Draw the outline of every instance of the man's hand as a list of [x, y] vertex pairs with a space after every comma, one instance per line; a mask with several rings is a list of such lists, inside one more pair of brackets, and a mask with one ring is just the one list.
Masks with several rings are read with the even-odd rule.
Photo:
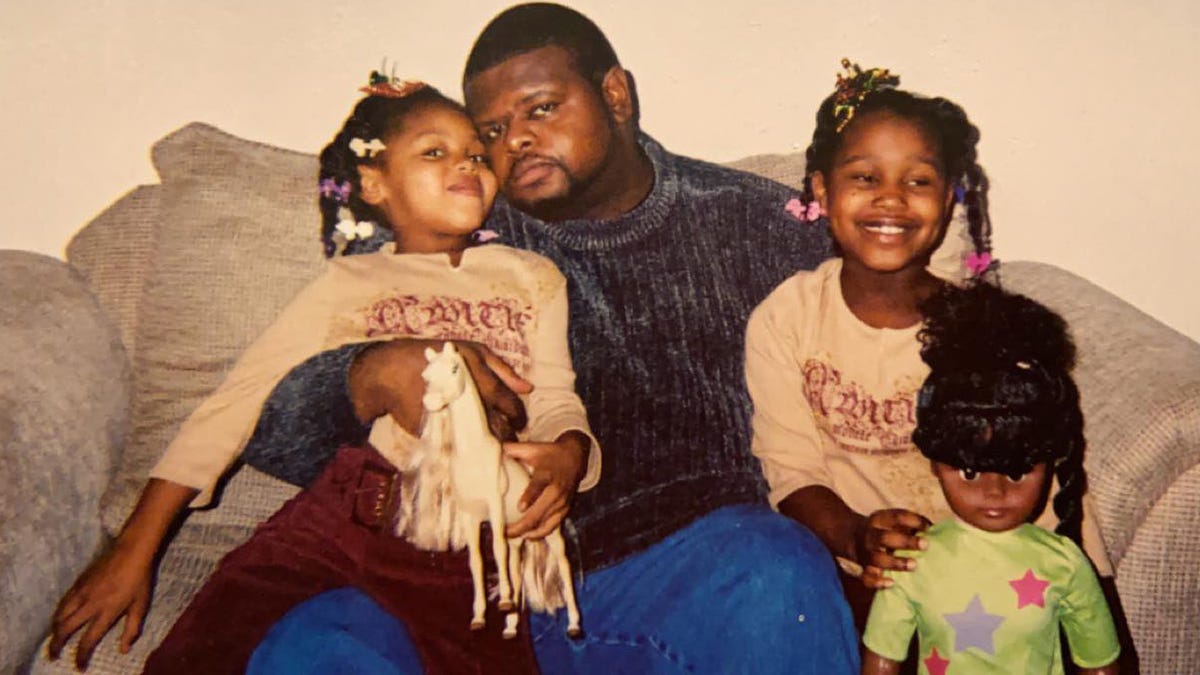
[[896, 550], [924, 550], [928, 543], [917, 534], [930, 527], [930, 521], [917, 513], [902, 509], [887, 509], [874, 512], [864, 522], [857, 537], [858, 561], [863, 567], [862, 583], [869, 588], [886, 588], [892, 585], [892, 580], [883, 575], [883, 570], [899, 570], [908, 571], [916, 568], [916, 560], [895, 555]]
[[[349, 380], [350, 394], [359, 420], [366, 423], [384, 414], [390, 414], [401, 426], [414, 435], [418, 434], [423, 412], [421, 401], [426, 386], [420, 376], [427, 364], [424, 354], [426, 348], [441, 349], [443, 341], [403, 339], [379, 343], [364, 350], [356, 359], [350, 370]], [[491, 429], [501, 439], [515, 438], [515, 431], [525, 427], [526, 421], [524, 406], [518, 395], [528, 393], [533, 388], [501, 359], [485, 346], [471, 342], [454, 342], [456, 347], [467, 364], [485, 407]]]
[[52, 635], [48, 648], [50, 659], [58, 659], [64, 646], [73, 634], [83, 629], [75, 654], [76, 669], [85, 670], [97, 645], [121, 617], [125, 617], [119, 645], [121, 653], [126, 653], [140, 636], [144, 619], [149, 607], [151, 590], [152, 562], [119, 546], [108, 552], [89, 567], [60, 601], [53, 618]]
[[519, 500], [518, 507], [524, 512], [520, 519], [507, 525], [505, 534], [509, 537], [543, 538], [559, 526], [567, 514], [578, 485], [586, 472], [590, 441], [586, 435], [577, 431], [568, 431], [551, 443], [532, 443], [510, 442], [504, 444], [505, 454], [525, 465], [531, 472], [531, 481]]

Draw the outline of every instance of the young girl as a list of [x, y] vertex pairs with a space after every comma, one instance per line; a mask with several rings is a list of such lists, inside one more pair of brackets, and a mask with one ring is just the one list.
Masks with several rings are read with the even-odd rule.
[[[842, 255], [812, 271], [799, 273], [776, 289], [753, 313], [747, 329], [746, 377], [754, 405], [753, 450], [760, 459], [777, 509], [812, 529], [838, 559], [846, 575], [845, 588], [861, 629], [873, 589], [887, 584], [881, 571], [913, 569], [915, 562], [894, 552], [925, 546], [917, 533], [951, 512], [926, 461], [912, 442], [917, 392], [929, 369], [920, 360], [917, 333], [922, 321], [921, 303], [947, 284], [928, 272], [929, 256], [943, 236], [956, 202], [964, 203], [975, 250], [963, 261], [976, 276], [988, 271], [990, 226], [985, 209], [986, 180], [975, 159], [979, 134], [960, 106], [941, 98], [927, 98], [895, 88], [899, 80], [882, 68], [863, 72], [854, 65], [820, 107], [812, 142], [808, 149], [807, 212], [825, 217]], [[1084, 543], [1102, 573], [1112, 573], [1093, 525], [1085, 519]], [[1039, 523], [1054, 527], [1053, 513]]]
[[[1063, 673], [1059, 624], [1081, 673], [1115, 673], [1119, 648], [1112, 618], [1090, 563], [1077, 546], [1084, 490], [1082, 417], [1077, 389], [1070, 375], [1075, 353], [1062, 318], [1036, 302], [985, 283], [939, 294], [926, 304], [921, 356], [932, 370], [920, 390], [914, 441], [928, 460], [955, 517], [936, 523], [925, 533], [928, 549], [916, 555], [921, 565], [911, 573], [884, 573], [894, 584], [876, 594], [864, 636], [864, 674], [897, 673], [915, 629], [919, 637], [919, 659], [928, 673]], [[1063, 484], [1053, 501], [1063, 537], [1028, 523], [1045, 505], [1052, 469]]]
[[[124, 585], [134, 600], [114, 601], [101, 611], [129, 612], [122, 644], [125, 649], [144, 615], [154, 557], [170, 522], [186, 505], [203, 506], [211, 500], [214, 486], [250, 438], [260, 409], [275, 385], [298, 363], [333, 346], [398, 339], [455, 340], [483, 343], [535, 387], [527, 401], [529, 419], [522, 439], [562, 452], [582, 450], [589, 460], [580, 490], [595, 484], [600, 459], [577, 395], [566, 338], [567, 315], [564, 278], [548, 259], [499, 245], [471, 247], [472, 236], [488, 215], [497, 186], [476, 132], [461, 106], [424, 84], [399, 82], [373, 73], [365, 96], [321, 155], [319, 187], [326, 254], [351, 253], [378, 244], [381, 228], [390, 228], [394, 241], [377, 252], [333, 258], [322, 276], [298, 294], [271, 327], [246, 351], [219, 389], [193, 413], [151, 474], [151, 481], [108, 557], [95, 564], [61, 603], [61, 620], [80, 624], [96, 611], [96, 588]], [[251, 540], [228, 555], [147, 662], [146, 672], [241, 672], [268, 628], [293, 606], [325, 590], [356, 585], [405, 622], [413, 646], [430, 672], [472, 672], [493, 661], [514, 672], [536, 669], [528, 641], [500, 639], [500, 614], [491, 614], [485, 631], [470, 632], [471, 584], [466, 554], [420, 552], [396, 535], [392, 520], [400, 499], [398, 473], [420, 420], [396, 419], [401, 428], [396, 446], [344, 448], [316, 481], [257, 530]]]

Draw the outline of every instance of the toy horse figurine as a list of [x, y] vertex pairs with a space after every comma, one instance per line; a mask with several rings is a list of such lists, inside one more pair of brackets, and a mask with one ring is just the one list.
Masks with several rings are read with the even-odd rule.
[[[484, 520], [491, 524], [493, 551], [498, 573], [499, 610], [508, 612], [503, 636], [515, 637], [520, 606], [550, 612], [565, 605], [568, 611], [568, 636], [580, 636], [580, 617], [572, 585], [571, 573], [559, 527], [542, 540], [507, 539], [504, 534], [506, 523], [521, 517], [517, 503], [530, 480], [527, 469], [518, 462], [503, 455], [501, 444], [490, 432], [484, 407], [464, 360], [452, 344], [447, 342], [440, 353], [430, 348], [424, 351], [428, 364], [422, 374], [427, 389], [422, 402], [428, 415], [422, 437], [420, 480], [410, 538], [416, 546], [435, 547], [447, 542], [454, 548], [468, 547], [474, 590], [472, 629], [483, 629], [486, 604], [479, 530]], [[428, 482], [438, 474], [449, 474], [449, 495]], [[437, 468], [448, 457], [448, 471]]]

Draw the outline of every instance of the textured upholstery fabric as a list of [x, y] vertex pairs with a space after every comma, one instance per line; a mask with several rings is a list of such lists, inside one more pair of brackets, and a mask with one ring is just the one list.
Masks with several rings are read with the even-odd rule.
[[[313, 194], [315, 158], [238, 139], [196, 123], [161, 140], [153, 153], [162, 178], [154, 233], [146, 280], [121, 280], [114, 267], [88, 272], [96, 292], [106, 309], [131, 287], [139, 288], [135, 333], [138, 419], [120, 483], [110, 492], [108, 525], [118, 525], [149, 468], [189, 410], [212, 389], [240, 351], [318, 267], [320, 258]], [[1071, 323], [1080, 349], [1079, 380], [1086, 417], [1092, 492], [1145, 673], [1200, 673], [1200, 643], [1193, 638], [1200, 608], [1200, 347], [1092, 284], [1050, 265], [1011, 262], [1004, 267], [1004, 282], [1062, 312]], [[193, 513], [170, 546], [162, 563], [155, 601], [143, 637], [129, 657], [115, 653], [116, 633], [110, 633], [93, 660], [89, 673], [133, 673], [223, 553], [247, 537], [253, 526], [275, 510], [295, 489], [246, 468], [232, 478], [217, 509]], [[125, 228], [145, 228], [150, 209], [124, 199], [81, 232], [69, 249], [73, 261], [88, 259], [91, 270], [121, 245], [118, 237], [140, 237]], [[796, 154], [751, 157], [731, 164], [797, 186], [802, 179], [803, 157]], [[33, 672], [74, 672], [67, 662], [52, 664], [39, 660]]]
[[38, 633], [14, 628], [46, 626], [57, 600], [93, 555], [102, 539], [98, 515], [98, 500], [112, 473], [126, 429], [129, 382], [124, 351], [117, 329], [104, 314], [82, 279], [60, 260], [22, 251], [0, 251], [0, 366], [0, 462], [4, 477], [0, 484], [0, 615], [4, 628], [0, 635], [0, 673], [12, 673], [20, 660], [37, 645]]
[[210, 127], [192, 124], [157, 142], [151, 155], [161, 178], [160, 202], [150, 249], [153, 262], [141, 291], [135, 332], [133, 417], [135, 427], [117, 477], [103, 501], [104, 524], [114, 533], [130, 511], [149, 470], [178, 429], [183, 419], [215, 388], [246, 346], [269, 324], [289, 298], [318, 273], [322, 257], [317, 237], [318, 219], [315, 204], [317, 164], [314, 157], [237, 139]]
[[1105, 291], [1051, 265], [1023, 262], [1002, 267], [1003, 282], [1013, 290], [1025, 293], [1061, 313], [1070, 325], [1079, 350], [1076, 378], [1080, 391], [1088, 446], [1085, 460], [1097, 516], [1116, 572], [1117, 584], [1145, 672], [1200, 672], [1200, 647], [1194, 639], [1184, 639], [1200, 626], [1200, 345], [1154, 321], [1128, 304], [1114, 302]]
[[142, 290], [150, 265], [161, 189], [159, 185], [144, 185], [136, 188], [123, 196], [99, 215], [70, 241], [66, 250], [67, 260], [83, 277], [107, 314], [117, 322], [123, 343], [130, 354], [136, 353], [136, 326]]

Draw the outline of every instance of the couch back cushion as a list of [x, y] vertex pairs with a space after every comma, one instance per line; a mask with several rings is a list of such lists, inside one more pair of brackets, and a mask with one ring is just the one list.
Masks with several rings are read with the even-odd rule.
[[157, 142], [151, 156], [161, 179], [155, 225], [148, 252], [152, 265], [147, 268], [137, 301], [137, 319], [134, 327], [132, 432], [117, 474], [103, 501], [104, 525], [115, 532], [131, 509], [149, 471], [188, 414], [218, 385], [243, 350], [273, 319], [291, 297], [319, 272], [323, 259], [318, 237], [319, 223], [315, 205], [317, 162], [314, 156], [242, 140], [203, 124], [190, 124]]
[[117, 324], [127, 353], [132, 354], [136, 351], [136, 326], [142, 289], [151, 261], [153, 238], [158, 217], [160, 185], [144, 185], [136, 188], [123, 196], [93, 219], [72, 238], [66, 249], [67, 260], [84, 278], [106, 313]]

